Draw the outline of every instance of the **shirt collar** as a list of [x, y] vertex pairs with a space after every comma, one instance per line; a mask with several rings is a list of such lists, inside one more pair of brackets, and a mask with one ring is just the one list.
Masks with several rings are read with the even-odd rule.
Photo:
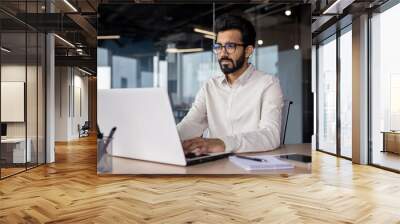
[[[242, 84], [246, 82], [244, 81], [247, 81], [255, 69], [253, 65], [251, 64], [249, 64], [248, 68], [243, 72], [235, 82], [235, 86], [237, 84]], [[228, 84], [228, 80], [227, 80], [225, 75], [221, 75], [220, 79], [220, 83], [223, 84]]]

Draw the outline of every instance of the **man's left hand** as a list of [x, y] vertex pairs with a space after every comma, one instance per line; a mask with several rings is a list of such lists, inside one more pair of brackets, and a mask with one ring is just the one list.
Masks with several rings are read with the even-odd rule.
[[199, 137], [193, 139], [185, 140], [182, 144], [185, 154], [192, 152], [196, 154], [212, 153], [217, 152], [224, 152], [225, 150], [225, 146], [224, 142], [220, 139], [216, 138], [203, 138]]

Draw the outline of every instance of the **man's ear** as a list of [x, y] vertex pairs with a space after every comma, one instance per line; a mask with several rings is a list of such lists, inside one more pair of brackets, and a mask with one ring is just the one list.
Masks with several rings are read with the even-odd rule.
[[246, 47], [245, 52], [245, 57], [248, 58], [252, 55], [254, 51], [254, 47], [251, 45], [250, 45]]

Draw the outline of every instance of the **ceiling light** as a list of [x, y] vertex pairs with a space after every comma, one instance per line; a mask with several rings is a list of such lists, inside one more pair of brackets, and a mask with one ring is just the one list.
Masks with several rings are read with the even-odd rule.
[[45, 5], [42, 5], [41, 8], [43, 11], [47, 8], [46, 7]]
[[6, 48], [2, 47], [0, 48], [2, 52], [3, 51], [7, 53], [10, 53], [12, 51]]
[[79, 48], [75, 50], [78, 52], [82, 52], [83, 50]]
[[104, 35], [102, 36], [97, 36], [97, 39], [103, 40], [108, 39], [120, 39], [120, 35]]
[[60, 36], [56, 34], [53, 35], [62, 41], [66, 44], [73, 48], [75, 48], [75, 45], [74, 45], [65, 39]]
[[214, 32], [198, 28], [194, 28], [194, 30], [195, 32], [205, 34], [205, 35], [216, 36], [216, 34]]
[[286, 16], [290, 16], [292, 13], [293, 12], [289, 9], [287, 9], [286, 11], [285, 9], [285, 14]]
[[261, 39], [257, 41], [258, 45], [263, 45], [263, 39], [262, 41]]
[[78, 71], [79, 70], [84, 73], [91, 76], [92, 74], [89, 72], [78, 67]]
[[295, 50], [299, 50], [300, 48], [301, 47], [297, 44], [295, 44], [294, 47]]
[[64, 3], [68, 5], [74, 12], [78, 12], [78, 11], [68, 0], [64, 0]]
[[204, 37], [210, 39], [214, 40], [217, 38], [215, 36], [209, 35], [204, 35]]
[[168, 48], [167, 47], [166, 52], [171, 53], [185, 53], [200, 52], [205, 50], [202, 48], [190, 48], [184, 49], [172, 48]]

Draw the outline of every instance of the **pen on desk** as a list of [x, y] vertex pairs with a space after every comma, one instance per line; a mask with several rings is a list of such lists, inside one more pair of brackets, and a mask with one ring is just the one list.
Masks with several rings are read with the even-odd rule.
[[97, 137], [98, 139], [102, 139], [103, 137], [103, 133], [101, 133], [100, 129], [98, 124], [96, 124], [97, 133]]
[[115, 127], [114, 126], [111, 130], [109, 135], [104, 146], [105, 151], [106, 150], [108, 145], [110, 142], [117, 128]]
[[238, 155], [234, 155], [237, 157], [242, 159], [246, 159], [260, 162], [268, 162], [268, 160], [259, 158], [250, 157]]

